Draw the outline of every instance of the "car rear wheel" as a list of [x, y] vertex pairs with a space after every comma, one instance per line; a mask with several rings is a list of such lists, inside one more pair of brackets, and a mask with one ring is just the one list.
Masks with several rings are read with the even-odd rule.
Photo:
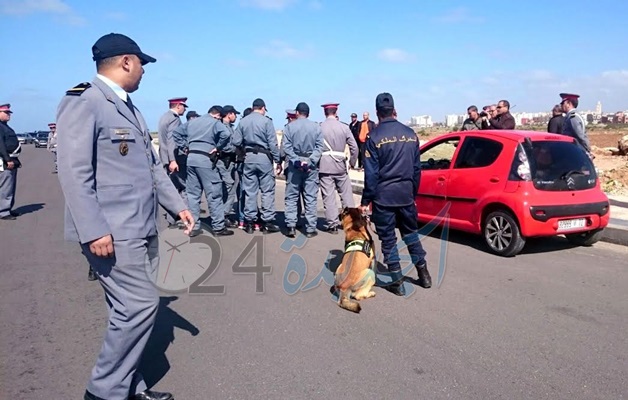
[[580, 246], [590, 246], [594, 244], [599, 241], [602, 237], [603, 229], [599, 229], [590, 231], [578, 233], [568, 234], [565, 235], [568, 241], [573, 244]]
[[526, 240], [522, 237], [517, 223], [510, 213], [500, 210], [489, 213], [484, 221], [483, 234], [485, 241], [492, 252], [501, 256], [510, 257], [519, 253], [524, 247]]

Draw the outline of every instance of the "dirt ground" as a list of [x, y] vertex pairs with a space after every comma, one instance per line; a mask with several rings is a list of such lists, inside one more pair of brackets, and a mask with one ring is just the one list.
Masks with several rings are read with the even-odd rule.
[[[594, 156], [595, 154], [594, 165], [598, 171], [601, 182], [602, 189], [609, 194], [622, 195], [628, 195], [628, 156], [612, 155], [611, 151], [604, 149], [611, 148], [617, 150], [618, 140], [623, 136], [628, 134], [628, 126], [625, 128], [607, 129], [595, 127], [588, 128], [588, 134]], [[418, 132], [421, 140], [428, 140], [448, 132], [446, 129], [423, 130]]]
[[602, 188], [606, 193], [628, 195], [628, 156], [612, 155], [610, 151], [604, 149], [609, 148], [617, 149], [618, 141], [622, 136], [628, 134], [628, 129], [622, 129], [620, 130], [607, 131], [601, 130], [592, 130], [589, 134], [589, 138], [593, 151], [595, 155], [594, 164], [598, 170], [601, 181]]

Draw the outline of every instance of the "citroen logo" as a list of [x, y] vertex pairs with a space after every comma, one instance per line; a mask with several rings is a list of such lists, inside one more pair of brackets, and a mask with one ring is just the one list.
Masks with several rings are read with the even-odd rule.
[[575, 185], [575, 180], [571, 177], [570, 176], [567, 180], [567, 185], [569, 189], [573, 189]]

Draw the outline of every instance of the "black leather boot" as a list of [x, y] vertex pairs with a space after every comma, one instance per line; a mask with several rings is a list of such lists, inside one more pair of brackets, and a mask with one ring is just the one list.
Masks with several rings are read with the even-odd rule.
[[427, 289], [427, 288], [431, 288], [432, 284], [432, 282], [431, 277], [427, 268], [427, 264], [425, 261], [424, 263], [415, 265], [415, 266], [417, 270], [418, 278], [418, 282], [419, 286], [420, 286]]
[[398, 296], [405, 296], [406, 294], [404, 286], [403, 287], [404, 278], [401, 271], [391, 272], [392, 283], [386, 287], [387, 290], [394, 294]]

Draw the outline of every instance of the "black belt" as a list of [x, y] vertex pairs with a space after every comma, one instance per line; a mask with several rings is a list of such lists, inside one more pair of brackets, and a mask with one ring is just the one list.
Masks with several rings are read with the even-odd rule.
[[253, 154], [262, 153], [271, 156], [272, 156], [272, 153], [270, 152], [271, 151], [260, 146], [255, 146], [253, 147], [249, 147], [245, 148], [246, 153], [255, 153]]
[[310, 157], [312, 153], [311, 152], [309, 153], [297, 153], [295, 152], [296, 155], [300, 157]]

